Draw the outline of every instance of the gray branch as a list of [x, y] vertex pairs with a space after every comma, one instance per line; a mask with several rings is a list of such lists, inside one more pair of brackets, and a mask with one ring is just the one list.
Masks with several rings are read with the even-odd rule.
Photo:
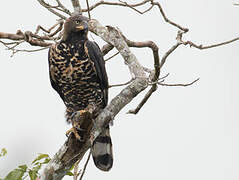
[[87, 135], [87, 142], [82, 142], [79, 141], [71, 134], [64, 144], [47, 165], [44, 170], [41, 176], [40, 180], [59, 180], [63, 178], [67, 172], [74, 164], [77, 161], [83, 157], [85, 153], [90, 147], [95, 138], [99, 135], [107, 124], [114, 119], [121, 109], [127, 105], [132, 100], [142, 91], [148, 86], [148, 78], [145, 73], [143, 68], [138, 61], [136, 57], [130, 50], [127, 44], [121, 34], [119, 30], [113, 27], [105, 27], [100, 24], [97, 20], [90, 20], [89, 25], [90, 31], [101, 37], [105, 41], [113, 46], [119, 51], [130, 71], [134, 79], [131, 84], [122, 90], [116, 97], [112, 99], [108, 106], [103, 110], [93, 122], [88, 122], [88, 125], [83, 125], [87, 129], [91, 129]]
[[81, 6], [79, 2], [79, 0], [71, 0], [74, 10], [74, 13], [72, 14], [81, 14], [82, 12]]

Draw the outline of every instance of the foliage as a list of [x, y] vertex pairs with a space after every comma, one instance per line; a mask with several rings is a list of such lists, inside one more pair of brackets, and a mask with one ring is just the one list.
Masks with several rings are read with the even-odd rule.
[[[28, 176], [30, 180], [36, 180], [39, 175], [39, 170], [41, 170], [42, 166], [48, 163], [51, 159], [48, 154], [39, 154], [32, 162], [30, 167], [25, 164], [23, 165], [17, 166], [19, 167], [9, 172], [6, 177], [5, 177], [2, 179], [1, 177], [0, 180], [20, 180], [25, 179], [26, 179]], [[7, 153], [7, 151], [4, 147], [1, 151], [0, 156], [1, 157], [5, 156]], [[65, 174], [69, 176], [74, 176], [74, 175], [71, 171], [73, 170], [74, 166]]]
[[7, 150], [4, 148], [1, 149], [0, 157], [2, 157], [6, 155], [7, 154]]
[[38, 173], [42, 166], [42, 165], [46, 164], [51, 160], [49, 156], [50, 155], [44, 154], [39, 154], [38, 157], [33, 160], [31, 164], [31, 167], [29, 167], [25, 164], [26, 165], [17, 166], [19, 167], [15, 169], [8, 173], [6, 177], [2, 180], [20, 180], [24, 179], [28, 177], [31, 179], [29, 180], [36, 180], [36, 179], [39, 175], [39, 173]]

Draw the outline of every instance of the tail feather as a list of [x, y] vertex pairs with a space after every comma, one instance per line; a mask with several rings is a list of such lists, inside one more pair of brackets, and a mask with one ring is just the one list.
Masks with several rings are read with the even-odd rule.
[[109, 128], [107, 128], [104, 132], [97, 137], [94, 142], [92, 148], [92, 154], [94, 162], [97, 168], [104, 171], [108, 171], [112, 168], [113, 162], [112, 144], [111, 139], [109, 132]]

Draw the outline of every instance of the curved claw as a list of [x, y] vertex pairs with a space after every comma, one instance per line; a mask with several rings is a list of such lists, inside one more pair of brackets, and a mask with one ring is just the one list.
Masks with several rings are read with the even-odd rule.
[[79, 141], [83, 141], [83, 140], [79, 134], [78, 135], [77, 128], [75, 127], [73, 127], [66, 132], [66, 136], [68, 137], [70, 133], [73, 133], [75, 136]]

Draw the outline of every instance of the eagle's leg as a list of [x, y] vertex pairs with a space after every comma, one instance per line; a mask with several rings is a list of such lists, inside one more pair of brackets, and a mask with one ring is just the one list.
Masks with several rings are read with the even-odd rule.
[[83, 141], [83, 140], [79, 134], [78, 131], [83, 131], [85, 130], [81, 128], [81, 126], [82, 122], [87, 119], [91, 116], [91, 113], [89, 111], [85, 110], [80, 110], [72, 114], [71, 119], [72, 125], [73, 127], [66, 132], [66, 136], [67, 136], [72, 132], [78, 140]]

